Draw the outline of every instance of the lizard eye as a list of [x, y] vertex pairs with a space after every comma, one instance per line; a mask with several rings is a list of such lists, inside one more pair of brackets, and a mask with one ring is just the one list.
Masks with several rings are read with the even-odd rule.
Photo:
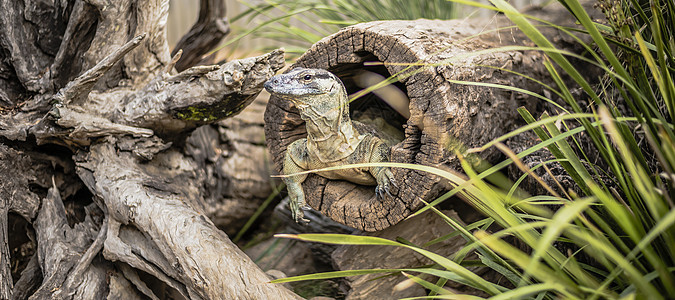
[[308, 74], [306, 75], [304, 75], [303, 78], [304, 80], [308, 81], [312, 79], [312, 76]]

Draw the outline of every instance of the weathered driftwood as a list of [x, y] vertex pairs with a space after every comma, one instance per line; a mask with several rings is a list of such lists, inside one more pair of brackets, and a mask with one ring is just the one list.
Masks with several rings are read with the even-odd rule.
[[106, 276], [106, 268], [98, 264], [92, 264], [93, 257], [100, 251], [107, 224], [103, 223], [103, 228], [98, 228], [93, 219], [88, 215], [84, 222], [76, 224], [73, 229], [68, 225], [64, 206], [57, 187], [51, 187], [49, 191], [47, 197], [43, 199], [39, 213], [34, 225], [36, 232], [38, 262], [41, 267], [43, 279], [39, 289], [28, 299], [61, 298], [76, 298], [80, 299], [105, 297], [107, 291]]
[[[3, 275], [0, 279], [0, 298], [9, 299], [10, 295], [16, 299], [24, 299], [36, 292], [40, 284], [52, 279], [44, 279], [42, 274], [59, 269], [59, 265], [66, 259], [63, 255], [69, 251], [57, 251], [69, 247], [85, 247], [86, 239], [77, 239], [97, 230], [97, 225], [90, 221], [81, 222], [72, 229], [68, 226], [60, 197], [71, 198], [82, 186], [81, 182], [74, 181], [74, 162], [60, 158], [57, 153], [42, 153], [28, 147], [19, 150], [0, 144], [0, 175], [0, 195], [2, 211], [0, 215], [0, 232], [4, 233], [0, 249], [0, 270]], [[21, 223], [26, 224], [32, 222], [36, 233], [25, 232]], [[21, 271], [12, 267], [24, 265], [21, 259], [21, 255], [27, 255], [28, 260]], [[58, 195], [48, 191], [49, 187], [62, 192]], [[13, 253], [11, 267], [7, 250]], [[31, 238], [39, 242], [36, 250]], [[60, 278], [65, 281], [65, 277], [52, 276], [48, 278]], [[14, 218], [8, 218], [8, 212], [13, 214]], [[12, 279], [16, 279], [12, 288]], [[59, 233], [61, 239], [69, 239], [59, 241]], [[5, 276], [11, 270], [12, 274]], [[11, 250], [6, 247], [12, 245]], [[58, 244], [64, 247], [54, 246]]]
[[[245, 299], [298, 298], [282, 286], [267, 283], [270, 279], [221, 232], [205, 215], [209, 195], [216, 195], [206, 173], [192, 156], [198, 146], [188, 155], [184, 154], [185, 139], [196, 128], [237, 114], [257, 97], [264, 82], [283, 66], [283, 51], [278, 51], [217, 66], [189, 67], [179, 73], [173, 69], [181, 55], [170, 56], [166, 38], [165, 26], [168, 9], [168, 0], [126, 0], [114, 2], [92, 0], [42, 2], [1, 0], [0, 25], [0, 156], [0, 299], [99, 299], [107, 297], [117, 299]], [[221, 18], [225, 7], [215, 1], [202, 1], [202, 10], [218, 7], [215, 12], [202, 11], [203, 23], [215, 22], [219, 35], [202, 38], [211, 45], [227, 33], [226, 22]], [[200, 57], [207, 49], [193, 49], [186, 56]]]
[[283, 65], [283, 53], [278, 49], [266, 55], [234, 61], [218, 66], [207, 66], [193, 67], [175, 75], [169, 75], [173, 65], [180, 56], [180, 52], [167, 67], [141, 89], [135, 90], [121, 88], [111, 92], [90, 94], [93, 83], [100, 78], [112, 65], [111, 59], [118, 59], [128, 52], [127, 48], [138, 44], [143, 36], [138, 36], [121, 48], [127, 51], [116, 51], [94, 67], [61, 89], [54, 99], [55, 104], [50, 113], [61, 127], [74, 128], [61, 138], [86, 145], [91, 138], [115, 134], [129, 134], [146, 138], [154, 134], [172, 140], [178, 135], [202, 125], [235, 115], [240, 112], [255, 99], [267, 77]]
[[[0, 298], [7, 299], [12, 295], [12, 280], [10, 264], [10, 253], [9, 244], [8, 213], [13, 212], [22, 211], [22, 217], [29, 219], [34, 218], [39, 207], [40, 201], [37, 195], [28, 190], [29, 182], [36, 180], [36, 176], [35, 171], [31, 172], [20, 173], [12, 182], [5, 180], [0, 181]], [[3, 163], [0, 166], [0, 175], [7, 176], [14, 170], [19, 170], [31, 166], [32, 162], [28, 156], [0, 144], [0, 159]]]
[[[376, 134], [392, 127], [404, 135], [404, 139], [391, 147], [391, 161], [419, 164], [460, 171], [459, 164], [454, 151], [463, 148], [479, 147], [522, 124], [515, 108], [525, 106], [535, 114], [547, 107], [539, 99], [509, 90], [461, 84], [456, 81], [466, 81], [514, 86], [536, 92], [543, 92], [542, 86], [522, 76], [499, 69], [514, 71], [544, 82], [552, 83], [543, 64], [544, 54], [540, 52], [514, 49], [491, 52], [484, 50], [513, 45], [531, 45], [521, 32], [513, 28], [496, 30], [513, 24], [501, 16], [488, 20], [450, 20], [380, 21], [354, 25], [323, 39], [311, 47], [293, 66], [328, 69], [341, 78], [349, 93], [356, 93], [364, 87], [363, 75], [375, 73], [383, 77], [397, 75], [398, 82], [393, 85], [405, 93], [410, 102], [393, 109], [377, 96], [369, 94], [350, 103], [353, 118], [368, 116], [360, 121], [384, 119], [388, 125], [382, 128], [382, 123], [370, 122]], [[303, 185], [309, 205], [341, 223], [367, 231], [381, 230], [402, 220], [421, 204], [420, 200], [431, 201], [444, 190], [438, 177], [419, 171], [397, 168], [392, 170], [398, 182], [398, 188], [392, 189], [393, 197], [377, 198], [373, 187], [361, 186], [345, 181], [331, 181], [314, 174], [310, 175]], [[280, 171], [287, 146], [306, 134], [304, 124], [292, 103], [271, 96], [265, 116], [266, 126], [266, 137], [276, 168]], [[571, 49], [576, 46], [572, 38], [556, 30], [544, 29], [545, 33], [560, 46]], [[537, 12], [541, 16], [555, 16], [556, 20], [572, 19], [562, 8]], [[502, 154], [493, 148], [482, 152], [480, 157], [494, 163]]]
[[[101, 143], [91, 146], [90, 151], [78, 159], [78, 172], [88, 187], [105, 202], [105, 207], [109, 210], [108, 233], [105, 239], [104, 256], [108, 260], [125, 262], [134, 268], [152, 275], [166, 283], [184, 297], [191, 299], [229, 299], [262, 298], [295, 299], [295, 294], [266, 282], [270, 279], [201, 212], [195, 210], [190, 198], [194, 195], [195, 181], [184, 181], [179, 170], [175, 179], [168, 174], [161, 175], [157, 173], [160, 169], [154, 164], [139, 164], [138, 159], [128, 152], [118, 152], [113, 143]], [[177, 166], [185, 163], [185, 158], [179, 153], [160, 153], [156, 160]], [[183, 181], [183, 186], [171, 185], [178, 180]]]

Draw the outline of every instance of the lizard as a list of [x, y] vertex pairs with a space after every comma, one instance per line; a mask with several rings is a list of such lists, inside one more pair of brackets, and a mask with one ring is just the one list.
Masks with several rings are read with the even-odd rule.
[[[343, 83], [337, 76], [326, 70], [317, 69], [296, 68], [287, 73], [274, 76], [263, 85], [267, 91], [283, 100], [291, 101], [299, 111], [301, 117], [305, 122], [307, 137], [292, 142], [287, 148], [283, 162], [282, 173], [286, 176], [304, 171], [351, 164], [385, 162], [389, 161], [389, 147], [379, 138], [371, 133], [360, 133], [354, 125], [358, 121], [352, 121], [349, 114], [349, 98]], [[344, 180], [363, 185], [376, 185], [375, 191], [377, 197], [384, 197], [384, 192], [391, 196], [389, 188], [396, 185], [392, 171], [386, 167], [370, 167], [368, 168], [353, 168], [319, 172], [318, 175], [333, 180]], [[288, 190], [291, 213], [296, 223], [309, 222], [304, 216], [304, 210], [312, 209], [307, 205], [302, 185], [308, 174], [300, 174], [283, 178]]]

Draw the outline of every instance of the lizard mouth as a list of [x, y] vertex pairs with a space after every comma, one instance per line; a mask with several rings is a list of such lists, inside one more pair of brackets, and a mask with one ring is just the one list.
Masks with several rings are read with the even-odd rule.
[[302, 88], [293, 88], [280, 86], [270, 87], [265, 83], [265, 87], [268, 92], [277, 96], [296, 102], [304, 97], [311, 96], [326, 94], [327, 92], [314, 89]]
[[289, 97], [293, 97], [312, 96], [316, 95], [325, 94], [326, 92], [319, 89], [314, 88], [307, 86], [300, 87], [296, 87], [291, 84], [285, 83], [280, 80], [276, 78], [273, 78], [264, 83], [264, 88], [270, 93], [285, 98]]

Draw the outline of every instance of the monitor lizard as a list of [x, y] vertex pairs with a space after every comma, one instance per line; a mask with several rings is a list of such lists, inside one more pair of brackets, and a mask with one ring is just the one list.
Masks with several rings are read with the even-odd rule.
[[[272, 94], [284, 100], [291, 101], [299, 111], [301, 118], [306, 122], [307, 137], [295, 141], [288, 146], [285, 156], [282, 173], [288, 175], [310, 170], [360, 163], [389, 162], [389, 147], [378, 137], [370, 133], [360, 133], [354, 125], [358, 121], [352, 121], [349, 114], [349, 99], [342, 81], [335, 75], [323, 69], [314, 69], [296, 68], [287, 73], [274, 76], [265, 83], [265, 89]], [[330, 179], [344, 180], [363, 185], [378, 185], [375, 189], [377, 197], [383, 197], [385, 192], [390, 195], [390, 186], [396, 186], [393, 174], [387, 167], [371, 167], [369, 168], [353, 168], [319, 172], [318, 175]], [[311, 209], [306, 203], [302, 185], [308, 174], [302, 174], [283, 178], [289, 192], [291, 213], [296, 222], [309, 222], [304, 217], [304, 209]]]

